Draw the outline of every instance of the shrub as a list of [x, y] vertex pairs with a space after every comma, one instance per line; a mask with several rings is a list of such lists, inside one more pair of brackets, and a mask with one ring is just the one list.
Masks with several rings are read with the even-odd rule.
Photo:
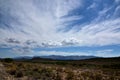
[[2, 61], [9, 63], [13, 61], [14, 60], [10, 58], [6, 58]]
[[39, 69], [38, 68], [34, 68], [36, 69], [33, 69], [33, 71], [37, 71], [38, 73]]
[[68, 73], [66, 79], [67, 80], [74, 80], [75, 76], [73, 72], [71, 71], [69, 72]]
[[9, 73], [11, 75], [15, 75], [16, 74], [16, 70], [10, 70]]
[[20, 71], [16, 73], [15, 77], [23, 77], [23, 72]]

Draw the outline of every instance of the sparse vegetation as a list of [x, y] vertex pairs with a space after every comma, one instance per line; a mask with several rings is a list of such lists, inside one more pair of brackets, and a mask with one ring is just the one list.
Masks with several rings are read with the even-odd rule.
[[[4, 64], [5, 70], [8, 74], [14, 78], [14, 80], [20, 79], [21, 80], [120, 80], [120, 64], [119, 60], [110, 60], [112, 62], [109, 62], [109, 60], [105, 60], [104, 61], [100, 59], [99, 60], [95, 59], [96, 60], [92, 59], [94, 60], [90, 60], [72, 61], [58, 61], [50, 60], [52, 61], [44, 60], [40, 61], [42, 60], [34, 61], [35, 60], [29, 61], [13, 61], [9, 62], [9, 60], [5, 61], [7, 60], [2, 61], [3, 66]], [[8, 80], [7, 78], [6, 80]]]
[[14, 60], [10, 58], [6, 58], [4, 59], [3, 60], [3, 61], [9, 63], [13, 61]]

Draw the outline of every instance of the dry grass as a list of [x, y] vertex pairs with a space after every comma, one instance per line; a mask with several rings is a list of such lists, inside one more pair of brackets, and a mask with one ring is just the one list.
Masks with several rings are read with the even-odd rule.
[[13, 76], [15, 80], [19, 79], [22, 80], [120, 80], [120, 69], [111, 69], [107, 68], [107, 69], [102, 68], [88, 67], [77, 67], [73, 66], [75, 67], [65, 65], [64, 67], [64, 65], [48, 64], [39, 63], [25, 62], [20, 62], [14, 61], [12, 62], [3, 62], [4, 65], [6, 69], [6, 71], [8, 74]]

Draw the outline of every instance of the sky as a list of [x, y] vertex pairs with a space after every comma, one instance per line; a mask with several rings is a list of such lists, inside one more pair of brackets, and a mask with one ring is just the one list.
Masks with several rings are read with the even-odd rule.
[[3, 58], [8, 57], [29, 56], [33, 56], [54, 55], [61, 55], [65, 56], [74, 55], [85, 55], [89, 56], [90, 55], [104, 57], [115, 57], [120, 56], [120, 0], [0, 0], [0, 57]]

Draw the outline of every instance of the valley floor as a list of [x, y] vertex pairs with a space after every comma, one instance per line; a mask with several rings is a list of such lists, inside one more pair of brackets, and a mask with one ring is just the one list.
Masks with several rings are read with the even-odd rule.
[[[0, 64], [0, 80], [120, 80], [120, 67], [119, 69], [120, 64], [119, 62], [111, 63], [105, 65], [104, 63], [102, 64], [94, 62], [94, 64], [87, 61], [88, 62], [80, 61], [48, 61], [42, 61], [38, 62], [34, 61], [16, 61], [8, 62], [2, 61]], [[115, 64], [111, 66], [110, 64]], [[66, 66], [65, 64], [66, 62]], [[85, 63], [82, 63], [83, 62]]]

